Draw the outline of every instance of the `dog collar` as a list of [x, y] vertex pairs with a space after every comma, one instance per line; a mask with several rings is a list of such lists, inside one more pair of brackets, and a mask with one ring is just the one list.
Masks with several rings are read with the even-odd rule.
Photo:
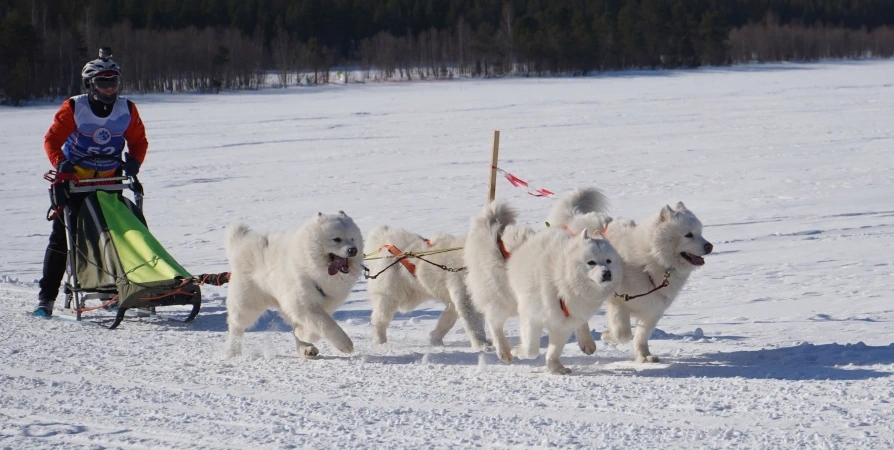
[[313, 283], [313, 284], [316, 289], [320, 294], [321, 296], [325, 298], [326, 296], [325, 292], [322, 289], [316, 282], [315, 280]]

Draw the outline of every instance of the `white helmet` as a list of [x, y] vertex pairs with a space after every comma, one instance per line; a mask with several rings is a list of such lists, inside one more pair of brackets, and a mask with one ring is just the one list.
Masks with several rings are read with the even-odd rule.
[[99, 74], [103, 74], [103, 76], [110, 75], [108, 76], [114, 75], [121, 76], [120, 66], [116, 62], [110, 59], [106, 60], [101, 59], [97, 59], [87, 63], [82, 70], [81, 74], [85, 88], [89, 88], [89, 84], [92, 79]]
[[109, 104], [114, 103], [117, 97], [117, 89], [114, 95], [108, 96], [104, 95], [96, 90], [93, 81], [95, 77], [114, 77], [116, 85], [121, 73], [120, 67], [116, 62], [111, 59], [111, 49], [107, 47], [100, 48], [100, 58], [86, 63], [81, 73], [84, 88], [88, 90], [91, 98]]

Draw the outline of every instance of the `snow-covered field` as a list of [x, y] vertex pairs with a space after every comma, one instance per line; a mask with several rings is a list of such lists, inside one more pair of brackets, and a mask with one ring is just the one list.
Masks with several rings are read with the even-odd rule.
[[[894, 448], [894, 155], [894, 63], [878, 61], [633, 73], [577, 79], [523, 79], [336, 86], [230, 94], [134, 96], [149, 131], [150, 149], [141, 177], [147, 190], [146, 215], [155, 236], [193, 274], [226, 271], [222, 228], [238, 218], [270, 231], [295, 226], [320, 211], [346, 210], [366, 232], [378, 224], [398, 225], [428, 235], [440, 230], [461, 233], [485, 201], [492, 130], [502, 130], [500, 166], [537, 186], [560, 193], [582, 185], [597, 185], [612, 199], [614, 215], [639, 219], [681, 199], [700, 216], [716, 251], [692, 278], [653, 336], [652, 349], [662, 364], [633, 364], [631, 348], [601, 344], [593, 357], [567, 345], [564, 360], [575, 371], [569, 376], [547, 375], [541, 359], [504, 365], [494, 355], [472, 352], [461, 329], [452, 330], [443, 349], [427, 345], [440, 307], [433, 304], [393, 321], [387, 346], [371, 344], [370, 310], [363, 281], [336, 317], [355, 341], [355, 353], [347, 357], [322, 342], [322, 360], [299, 360], [288, 327], [271, 312], [246, 336], [247, 356], [227, 361], [220, 352], [226, 333], [225, 288], [206, 288], [203, 311], [192, 325], [163, 320], [127, 319], [118, 330], [31, 318], [49, 225], [42, 138], [59, 104], [0, 110], [0, 324], [0, 449], [495, 448]], [[522, 210], [523, 220], [540, 227], [553, 199], [533, 198], [500, 179], [497, 194]], [[599, 333], [605, 325], [600, 312], [589, 324]], [[517, 343], [517, 321], [507, 331]]]

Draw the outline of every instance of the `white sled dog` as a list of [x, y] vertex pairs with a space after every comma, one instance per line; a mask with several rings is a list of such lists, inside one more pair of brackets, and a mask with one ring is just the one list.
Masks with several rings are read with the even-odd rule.
[[[613, 298], [608, 303], [607, 314], [609, 329], [602, 334], [603, 341], [621, 344], [629, 342], [633, 338], [635, 360], [639, 362], [658, 362], [659, 358], [651, 354], [648, 347], [648, 340], [664, 313], [671, 305], [693, 271], [705, 263], [704, 256], [713, 252], [713, 245], [702, 236], [702, 224], [694, 214], [680, 201], [673, 209], [666, 205], [658, 213], [638, 225], [632, 220], [620, 218], [613, 220], [605, 215], [591, 214], [576, 217], [554, 218], [555, 223], [564, 225], [573, 230], [600, 224], [606, 237], [621, 255], [625, 276], [618, 293], [632, 297], [654, 291], [646, 295], [628, 300]], [[590, 335], [589, 327], [585, 324], [577, 331], [578, 338], [585, 334]], [[630, 318], [632, 314], [637, 320], [635, 336], [631, 327]], [[667, 286], [656, 290], [664, 280], [668, 273]]]
[[[600, 191], [593, 187], [583, 187], [575, 190], [563, 196], [551, 209], [547, 219], [547, 224], [554, 229], [562, 229], [574, 235], [581, 233], [585, 229], [590, 230], [595, 238], [599, 238], [606, 225], [611, 222], [611, 218], [605, 213], [608, 202]], [[588, 321], [584, 321], [579, 330], [587, 329], [587, 333], [575, 332], [578, 345], [585, 354], [590, 355], [596, 352], [596, 343], [589, 331]]]
[[363, 239], [360, 230], [349, 216], [342, 211], [336, 214], [318, 214], [300, 227], [286, 232], [265, 234], [251, 230], [240, 222], [227, 228], [226, 251], [231, 271], [227, 300], [227, 319], [229, 330], [227, 345], [227, 355], [235, 356], [241, 353], [243, 333], [268, 309], [277, 309], [284, 320], [292, 326], [299, 355], [309, 359], [317, 357], [319, 352], [313, 343], [323, 337], [340, 351], [348, 354], [353, 351], [353, 342], [331, 315], [346, 299], [361, 274], [361, 266]]
[[[381, 344], [387, 341], [387, 329], [396, 311], [410, 312], [426, 300], [437, 300], [446, 305], [446, 309], [442, 312], [435, 328], [430, 334], [431, 345], [442, 346], [444, 337], [460, 318], [472, 345], [475, 350], [485, 350], [491, 347], [485, 336], [483, 316], [472, 306], [466, 286], [464, 271], [448, 271], [416, 258], [407, 258], [396, 264], [395, 258], [386, 258], [369, 261], [370, 274], [377, 277], [367, 281], [367, 288], [372, 306], [373, 342]], [[461, 269], [463, 265], [462, 249], [466, 237], [440, 233], [428, 240], [404, 229], [381, 226], [376, 228], [368, 235], [364, 252], [392, 256], [406, 252], [421, 252], [438, 250], [457, 249], [423, 257], [427, 260], [450, 269]]]
[[613, 296], [623, 277], [620, 257], [608, 241], [600, 238], [593, 239], [587, 229], [576, 235], [560, 229], [540, 231], [520, 247], [508, 261], [508, 272], [511, 286], [517, 299], [520, 325], [520, 347], [518, 351], [518, 358], [531, 359], [539, 356], [540, 337], [544, 328], [548, 331], [549, 341], [546, 357], [547, 370], [556, 374], [567, 374], [572, 371], [562, 365], [559, 358], [570, 336], [596, 312], [606, 300]]
[[[504, 202], [496, 201], [485, 206], [480, 214], [471, 218], [464, 253], [464, 258], [467, 269], [467, 284], [475, 307], [483, 313], [499, 358], [508, 363], [512, 360], [511, 349], [504, 333], [504, 325], [508, 317], [518, 316], [518, 304], [514, 293], [510, 285], [506, 262], [512, 258], [512, 254], [536, 233], [532, 228], [516, 224], [517, 212]], [[588, 195], [565, 196], [560, 203], [570, 216], [592, 212], [603, 212], [607, 203], [604, 196], [597, 189], [588, 189]], [[590, 339], [593, 350], [596, 344]]]

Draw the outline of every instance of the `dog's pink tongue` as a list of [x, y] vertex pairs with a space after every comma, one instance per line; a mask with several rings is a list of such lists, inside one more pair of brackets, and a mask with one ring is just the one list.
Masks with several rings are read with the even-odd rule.
[[703, 265], [705, 262], [704, 258], [701, 257], [696, 255], [690, 254], [693, 261], [696, 265]]
[[330, 264], [328, 267], [328, 275], [332, 276], [336, 275], [346, 264], [346, 259], [338, 257], [336, 257]]

